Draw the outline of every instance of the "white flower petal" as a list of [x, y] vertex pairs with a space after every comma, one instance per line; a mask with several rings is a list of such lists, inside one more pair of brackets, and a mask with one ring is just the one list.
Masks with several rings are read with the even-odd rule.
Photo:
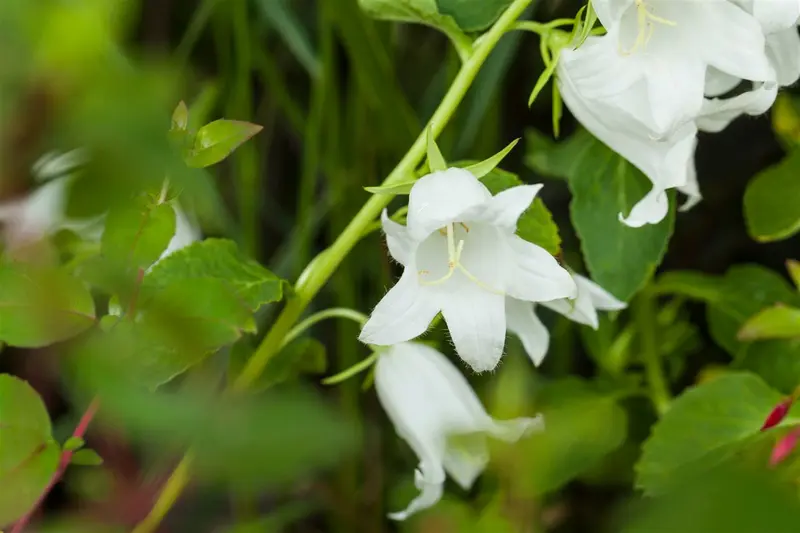
[[416, 244], [410, 237], [406, 227], [391, 220], [388, 216], [386, 209], [383, 209], [381, 216], [382, 227], [386, 236], [386, 240], [390, 255], [399, 263], [404, 266], [408, 266], [411, 260]]
[[626, 303], [618, 299], [599, 285], [591, 280], [581, 275], [575, 274], [574, 276], [578, 285], [579, 289], [589, 295], [592, 305], [597, 309], [610, 311], [621, 310], [627, 307]]
[[458, 445], [449, 444], [446, 449], [443, 463], [446, 471], [459, 486], [465, 490], [469, 490], [478, 476], [482, 473], [489, 461], [489, 454], [485, 436], [481, 433], [456, 437]]
[[488, 200], [482, 205], [471, 210], [475, 214], [467, 215], [470, 220], [476, 220], [506, 229], [511, 233], [515, 232], [518, 219], [530, 206], [539, 190], [543, 187], [542, 183], [534, 185], [523, 185], [510, 188], [505, 190]]
[[741, 83], [742, 79], [720, 71], [713, 67], [707, 67], [704, 94], [709, 97], [719, 96], [729, 92], [738, 86]]
[[795, 26], [796, 26], [800, 17], [800, 1], [796, 0], [752, 0], [752, 13], [763, 29], [764, 33], [771, 34], [791, 27], [796, 32]]
[[175, 252], [201, 239], [200, 231], [188, 219], [186, 215], [176, 202], [173, 206], [176, 218], [176, 228], [174, 236], [170, 241], [167, 248], [158, 259], [156, 263]]
[[[702, 200], [702, 195], [699, 189], [699, 186], [694, 158], [693, 155], [687, 162], [686, 182], [682, 185], [677, 187], [678, 190], [687, 197], [683, 204], [679, 207], [679, 211], [684, 212], [689, 210]], [[695, 139], [695, 149], [697, 144]]]
[[522, 300], [538, 302], [562, 298], [574, 297], [577, 289], [572, 277], [549, 252], [538, 246], [524, 240], [515, 235], [509, 238], [509, 257], [506, 267], [506, 292], [508, 296]]
[[788, 29], [777, 32], [767, 36], [767, 53], [771, 63], [776, 72], [776, 77], [777, 81], [780, 86], [786, 86], [793, 85], [800, 77], [800, 36], [794, 26]]
[[578, 297], [572, 300], [564, 299], [555, 300], [550, 302], [541, 302], [542, 305], [566, 317], [575, 322], [597, 329], [599, 325], [599, 321], [595, 307], [592, 304], [590, 295], [583, 291], [579, 284]]
[[696, 120], [699, 129], [710, 132], [718, 132], [723, 130], [735, 119], [743, 114], [758, 115], [765, 113], [773, 104], [777, 95], [777, 85], [776, 82], [760, 83], [758, 87], [734, 97], [723, 99], [705, 99], [702, 110]]
[[507, 296], [506, 303], [507, 329], [519, 338], [522, 343], [523, 347], [535, 366], [539, 366], [543, 360], [549, 348], [549, 332], [535, 313], [535, 304], [513, 298]]
[[437, 503], [441, 498], [443, 493], [444, 473], [441, 474], [441, 481], [438, 481], [439, 473], [437, 472], [433, 475], [427, 474], [419, 469], [415, 471], [415, 486], [420, 490], [420, 494], [412, 500], [406, 509], [400, 512], [389, 513], [388, 517], [393, 520], [400, 521], [406, 520], [409, 516], [420, 511], [431, 507]]
[[458, 168], [449, 169], [429, 174], [419, 179], [413, 186], [410, 193], [407, 226], [411, 238], [417, 241], [422, 241], [434, 231], [452, 222], [457, 222], [465, 211], [488, 200], [492, 196], [487, 188], [473, 175], [469, 171]]
[[637, 228], [649, 224], [656, 224], [665, 218], [669, 208], [669, 202], [668, 197], [664, 189], [659, 187], [654, 187], [640, 201], [635, 204], [627, 217], [624, 217], [622, 213], [619, 214], [619, 220], [630, 227]]
[[360, 334], [359, 340], [367, 344], [382, 345], [389, 345], [413, 339], [424, 333], [439, 310], [429, 293], [423, 290], [418, 281], [417, 273], [412, 268], [407, 268], [397, 283], [384, 297], [375, 308]]
[[593, 0], [592, 5], [600, 21], [604, 28], [609, 29], [614, 28], [618, 25], [620, 20], [627, 9], [634, 5], [634, 0]]
[[668, 136], [683, 124], [692, 120], [700, 110], [703, 102], [706, 65], [698, 60], [691, 60], [681, 54], [654, 54], [646, 59], [645, 74], [647, 82], [647, 92], [654, 123], [654, 132], [657, 137]]
[[492, 420], [492, 427], [486, 431], [495, 438], [508, 442], [515, 442], [524, 436], [532, 432], [544, 430], [544, 419], [542, 415], [537, 415], [536, 417], [530, 418], [520, 418], [503, 421]]
[[476, 372], [482, 372], [494, 369], [502, 356], [505, 342], [506, 326], [504, 300], [504, 296], [487, 290], [457, 274], [449, 283], [459, 283], [458, 288], [441, 301], [442, 313], [452, 340], [460, 357]]
[[696, 51], [707, 64], [736, 77], [756, 81], [768, 81], [772, 72], [765, 51], [765, 36], [758, 21], [738, 6], [726, 1], [717, 1], [696, 5], [703, 10], [691, 22], [695, 27], [694, 32], [700, 39]]

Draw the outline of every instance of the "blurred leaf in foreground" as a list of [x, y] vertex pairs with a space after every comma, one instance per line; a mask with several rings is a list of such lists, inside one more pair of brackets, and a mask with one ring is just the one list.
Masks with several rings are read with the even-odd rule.
[[0, 375], [0, 527], [23, 516], [35, 502], [57, 469], [60, 453], [59, 445], [51, 437], [51, 422], [45, 406], [37, 393], [25, 382], [9, 375]]

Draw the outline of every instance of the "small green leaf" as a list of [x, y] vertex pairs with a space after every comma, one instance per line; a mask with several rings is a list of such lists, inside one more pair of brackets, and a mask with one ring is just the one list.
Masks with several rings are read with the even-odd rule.
[[800, 262], [793, 260], [787, 260], [786, 263], [787, 270], [796, 288], [800, 291]]
[[81, 466], [99, 466], [103, 464], [103, 459], [96, 451], [84, 448], [76, 451], [72, 456], [70, 464]]
[[[517, 221], [517, 235], [526, 240], [543, 248], [555, 256], [559, 255], [561, 250], [561, 240], [558, 229], [553, 220], [550, 212], [541, 199], [535, 198], [531, 205]], [[509, 188], [524, 184], [516, 175], [498, 168], [495, 168], [481, 179], [483, 183], [493, 195]]]
[[405, 195], [410, 194], [411, 190], [418, 179], [413, 179], [415, 180], [407, 181], [385, 186], [376, 186], [364, 187], [365, 190], [374, 194]]
[[359, 5], [366, 14], [376, 19], [425, 24], [436, 28], [446, 33], [461, 32], [457, 23], [450, 17], [445, 14], [440, 13], [435, 0], [358, 0]]
[[550, 63], [538, 78], [536, 83], [529, 96], [528, 103], [528, 107], [531, 107], [542, 90], [543, 90], [547, 83], [552, 78], [558, 63], [558, 57], [554, 57]]
[[104, 256], [113, 262], [133, 269], [146, 268], [153, 264], [167, 248], [176, 231], [176, 216], [173, 206], [167, 203], [159, 203], [140, 196], [133, 205], [113, 209], [108, 213], [101, 243], [101, 250]]
[[244, 302], [251, 311], [255, 311], [265, 304], [280, 301], [283, 297], [285, 282], [255, 261], [243, 255], [233, 241], [221, 239], [207, 239], [200, 242], [196, 242], [171, 254], [155, 265], [145, 277], [142, 288], [143, 293], [162, 288], [181, 280], [192, 280], [215, 279], [225, 281], [235, 290], [235, 294]]
[[473, 174], [476, 178], [481, 178], [485, 176], [497, 167], [511, 150], [515, 147], [519, 140], [520, 139], [515, 139], [499, 152], [487, 159], [478, 163], [465, 167], [464, 168]]
[[9, 375], [0, 375], [0, 525], [11, 523], [26, 513], [36, 501], [56, 471], [60, 455], [59, 447], [51, 435], [51, 422], [46, 409], [40, 397], [26, 382]]
[[447, 164], [437, 144], [432, 131], [432, 129], [429, 125], [427, 132], [427, 155], [428, 165], [431, 172], [443, 171], [447, 169]]
[[649, 494], [661, 493], [683, 479], [714, 468], [732, 455], [743, 449], [759, 433], [764, 421], [776, 404], [782, 400], [782, 396], [754, 375], [746, 373], [734, 373], [719, 377], [689, 390], [674, 401], [669, 410], [657, 423], [644, 446], [641, 459], [637, 466], [638, 475], [637, 484]]
[[0, 264], [0, 340], [12, 346], [27, 347], [39, 347], [62, 341], [81, 333], [95, 324], [95, 312], [93, 299], [89, 291], [82, 282], [60, 269], [43, 268], [14, 263]]
[[496, 21], [506, 8], [511, 4], [511, 0], [436, 0], [439, 12], [443, 15], [449, 15], [454, 19], [460, 28], [466, 32], [476, 32], [481, 31], [487, 28]]
[[185, 131], [188, 126], [189, 115], [189, 111], [184, 101], [180, 101], [173, 112], [172, 117], [171, 125], [171, 129], [176, 130]]
[[800, 193], [800, 150], [796, 150], [780, 163], [761, 172], [750, 181], [744, 196], [744, 212], [749, 234], [758, 241], [767, 242], [785, 239], [800, 231]]
[[586, 40], [588, 38], [598, 19], [597, 15], [592, 4], [591, 0], [589, 1], [585, 9], [585, 15], [581, 22], [579, 31], [577, 33], [574, 49], [578, 49]]
[[739, 331], [737, 338], [743, 341], [749, 341], [763, 339], [791, 339], [800, 338], [800, 309], [780, 304], [763, 310], [746, 321]]
[[70, 436], [65, 442], [62, 447], [64, 451], [75, 451], [81, 449], [85, 445], [85, 441], [80, 437]]
[[262, 130], [263, 126], [241, 121], [219, 119], [203, 126], [196, 135], [194, 146], [185, 159], [188, 166], [195, 168], [201, 168], [210, 166], [220, 162], [226, 158], [238, 147]]
[[[639, 228], [629, 228], [618, 220], [619, 213], [627, 214], [633, 205], [650, 190], [651, 184], [640, 171], [582, 129], [559, 147], [553, 154], [530, 154], [526, 160], [536, 171], [567, 178], [573, 197], [570, 208], [572, 221], [581, 240], [581, 247], [592, 279], [621, 300], [628, 300], [650, 279], [665, 253], [674, 225], [674, 208], [660, 223]], [[623, 270], [618, 267], [622, 264], [626, 265]], [[546, 161], [545, 165], [538, 165], [542, 161]]]

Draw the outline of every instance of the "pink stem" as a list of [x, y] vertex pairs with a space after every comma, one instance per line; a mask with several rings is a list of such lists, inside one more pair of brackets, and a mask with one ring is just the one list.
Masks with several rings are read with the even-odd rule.
[[[64, 450], [61, 455], [58, 468], [37, 500], [28, 512], [16, 522], [10, 533], [22, 533], [24, 529], [36, 511], [42, 504], [52, 489], [60, 480], [63, 476], [72, 458], [74, 451], [70, 450]], [[90, 423], [95, 415], [99, 407], [99, 402], [96, 397], [92, 401], [83, 414], [72, 435], [74, 437], [82, 439], [86, 432]]]

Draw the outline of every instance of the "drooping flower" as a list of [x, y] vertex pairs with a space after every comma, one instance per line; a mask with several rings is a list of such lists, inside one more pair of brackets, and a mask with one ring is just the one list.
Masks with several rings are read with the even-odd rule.
[[574, 296], [577, 288], [571, 276], [547, 251], [515, 235], [517, 220], [530, 205], [542, 185], [522, 185], [505, 190], [495, 196], [469, 171], [457, 167], [425, 175], [415, 183], [410, 193], [407, 227], [391, 221], [384, 211], [382, 220], [390, 254], [405, 268], [397, 283], [376, 306], [359, 337], [362, 342], [374, 345], [389, 345], [411, 340], [424, 333], [435, 316], [441, 311], [459, 356], [477, 371], [486, 371], [494, 368], [502, 355], [506, 336], [505, 297], [509, 296], [526, 301], [545, 301]]
[[[575, 300], [561, 299], [540, 304], [578, 323], [589, 326], [596, 330], [599, 326], [597, 310], [614, 311], [626, 308], [627, 304], [619, 300], [592, 281], [580, 275], [574, 274], [578, 290]], [[511, 298], [506, 299], [506, 308], [509, 331], [519, 337], [525, 350], [535, 365], [539, 365], [546, 355], [549, 345], [549, 334], [546, 328], [535, 314], [535, 304], [521, 301]]]
[[391, 346], [380, 353], [375, 369], [375, 386], [381, 404], [394, 425], [399, 436], [406, 441], [420, 459], [415, 474], [415, 483], [420, 493], [405, 510], [388, 515], [393, 519], [403, 520], [414, 513], [432, 506], [441, 499], [446, 474], [465, 489], [469, 489], [485, 467], [489, 459], [486, 440], [486, 435], [510, 442], [516, 441], [527, 432], [543, 428], [542, 417], [498, 421], [491, 418], [464, 377], [446, 357], [433, 348], [420, 343], [406, 342]]
[[[672, 0], [597, 0], [592, 4], [608, 33], [600, 37], [591, 37], [576, 50], [566, 47], [559, 54], [557, 77], [565, 105], [590, 132], [641, 170], [653, 184], [652, 190], [635, 205], [628, 217], [620, 216], [620, 220], [633, 228], [663, 220], [668, 208], [666, 189], [677, 188], [699, 195], [696, 184], [692, 184], [694, 140], [697, 131], [696, 118], [703, 113], [716, 113], [716, 109], [709, 109], [703, 94], [717, 79], [706, 80], [710, 68], [740, 79], [767, 82], [775, 76], [766, 55], [764, 34], [755, 18], [727, 0], [712, 0], [704, 2], [676, 2]], [[751, 104], [740, 99], [736, 104]]]

